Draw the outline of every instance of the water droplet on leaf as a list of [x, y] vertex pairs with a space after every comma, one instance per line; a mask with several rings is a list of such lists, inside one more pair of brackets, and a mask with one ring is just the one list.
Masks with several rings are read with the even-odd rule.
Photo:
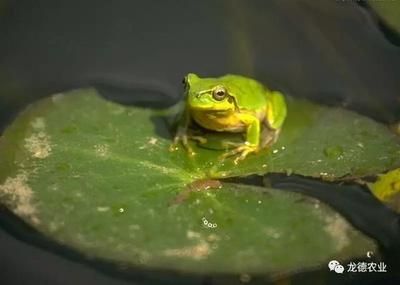
[[344, 152], [343, 148], [342, 147], [338, 145], [339, 146], [335, 146], [327, 147], [324, 149], [324, 155], [329, 158], [334, 159], [340, 159], [342, 156]]

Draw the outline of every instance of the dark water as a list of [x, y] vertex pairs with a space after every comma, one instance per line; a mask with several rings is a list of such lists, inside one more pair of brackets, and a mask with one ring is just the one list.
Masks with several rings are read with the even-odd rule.
[[[43, 96], [73, 88], [95, 85], [106, 98], [125, 104], [135, 104], [159, 107], [171, 105], [179, 99], [182, 76], [188, 72], [211, 76], [229, 73], [237, 73], [253, 77], [292, 96], [308, 98], [326, 104], [344, 106], [388, 124], [400, 120], [400, 53], [396, 34], [370, 14], [366, 5], [357, 5], [357, 1], [313, 0], [235, 1], [111, 1], [24, 1], [0, 1], [0, 129], [4, 128], [21, 108]], [[134, 280], [147, 284], [237, 284], [238, 276], [182, 276], [163, 272], [127, 271], [123, 273], [106, 262], [84, 260], [81, 256], [43, 240], [28, 228], [15, 220], [4, 210], [0, 220], [0, 267], [5, 269], [0, 276], [1, 284], [72, 284], [125, 284]], [[272, 178], [277, 187], [286, 188], [316, 197], [329, 204], [365, 233], [378, 240], [390, 264], [397, 266], [400, 259], [400, 236], [398, 216], [377, 202], [374, 198], [359, 187], [330, 185], [341, 190], [333, 191], [322, 191], [327, 185], [299, 178], [283, 179], [277, 176]], [[343, 279], [331, 275], [326, 282], [330, 284], [377, 284], [394, 282], [395, 276], [349, 275]], [[293, 276], [294, 284], [306, 284], [323, 273], [317, 271]], [[265, 284], [264, 277], [255, 278], [251, 284]], [[65, 259], [41, 248], [69, 257]], [[100, 269], [105, 275], [93, 270], [92, 266]], [[34, 248], [24, 242], [34, 243]]]

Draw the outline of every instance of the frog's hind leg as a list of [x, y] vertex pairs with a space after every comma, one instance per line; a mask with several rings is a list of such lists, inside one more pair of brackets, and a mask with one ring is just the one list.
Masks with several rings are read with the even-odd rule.
[[188, 139], [195, 141], [201, 144], [203, 144], [207, 143], [207, 138], [203, 137], [204, 136], [192, 135], [188, 135]]
[[273, 129], [269, 127], [267, 123], [264, 123], [263, 126], [261, 134], [260, 145], [260, 147], [261, 149], [270, 147], [272, 145], [277, 141], [281, 129]]
[[244, 144], [243, 142], [237, 142], [226, 140], [222, 140], [222, 142], [221, 143], [224, 148], [227, 149], [235, 147], [238, 147]]
[[276, 142], [279, 136], [281, 128], [285, 120], [287, 113], [287, 108], [284, 96], [280, 92], [276, 91], [272, 91], [269, 95], [270, 100], [268, 102], [266, 108], [266, 117], [263, 123], [263, 128], [261, 134], [261, 148], [265, 148], [270, 146]]
[[196, 142], [200, 144], [204, 144], [207, 143], [207, 139], [204, 135], [204, 131], [202, 131], [198, 129], [194, 128], [189, 128], [187, 132], [188, 132], [187, 135], [188, 139]]

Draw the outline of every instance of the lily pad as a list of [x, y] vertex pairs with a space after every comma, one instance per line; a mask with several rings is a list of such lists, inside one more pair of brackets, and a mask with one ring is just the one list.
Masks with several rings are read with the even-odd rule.
[[[399, 164], [398, 155], [400, 147], [396, 138], [383, 126], [369, 119], [341, 109], [322, 107], [303, 101], [293, 100], [289, 102], [289, 115], [278, 143], [270, 150], [251, 156], [238, 166], [234, 166], [232, 160], [221, 161], [217, 158], [223, 151], [197, 147], [198, 155], [191, 159], [183, 150], [168, 152], [171, 137], [165, 117], [153, 110], [122, 106], [103, 99], [92, 89], [55, 95], [31, 106], [21, 114], [5, 132], [0, 141], [0, 198], [3, 203], [44, 234], [63, 244], [74, 247], [88, 255], [130, 264], [156, 268], [178, 269], [194, 272], [264, 273], [269, 272], [290, 272], [318, 265], [325, 266], [329, 259], [347, 259], [375, 249], [375, 243], [350, 226], [341, 216], [317, 201], [292, 193], [252, 186], [213, 182], [206, 179], [257, 173], [289, 171], [314, 177], [324, 171], [335, 178], [350, 174], [357, 175], [379, 172]], [[183, 201], [175, 198], [195, 184], [193, 190], [217, 186], [207, 191], [191, 191]]]
[[371, 119], [340, 108], [328, 108], [305, 101], [288, 98], [288, 115], [277, 143], [270, 148], [261, 151], [256, 155], [250, 155], [238, 165], [234, 164], [232, 159], [221, 160], [215, 150], [219, 149], [223, 154], [222, 146], [216, 146], [216, 141], [220, 143], [226, 140], [238, 141], [238, 137], [234, 134], [229, 135], [212, 133], [205, 136], [212, 142], [208, 145], [199, 145], [194, 147], [195, 151], [202, 154], [192, 160], [199, 169], [205, 171], [207, 176], [216, 178], [238, 176], [243, 176], [251, 174], [264, 174], [269, 172], [295, 174], [331, 180], [342, 178], [349, 176], [353, 178], [376, 174], [400, 166], [400, 139], [393, 134], [387, 127]]
[[379, 175], [377, 181], [368, 185], [374, 195], [393, 209], [398, 212], [400, 212], [400, 168], [390, 171], [385, 174]]
[[398, 33], [400, 33], [400, 4], [396, 1], [369, 1], [368, 3], [372, 8], [383, 20], [383, 21]]

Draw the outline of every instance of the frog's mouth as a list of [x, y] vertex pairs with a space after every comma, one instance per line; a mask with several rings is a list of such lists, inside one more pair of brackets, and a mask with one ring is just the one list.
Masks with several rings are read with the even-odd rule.
[[214, 114], [221, 113], [226, 113], [234, 110], [234, 107], [230, 104], [225, 104], [221, 103], [217, 104], [212, 103], [206, 104], [201, 103], [199, 104], [191, 104], [190, 107], [192, 110], [199, 111], [205, 111], [209, 113], [216, 113]]
[[192, 97], [189, 103], [190, 108], [194, 110], [202, 110], [212, 112], [229, 111], [234, 109], [235, 108], [233, 104], [227, 100], [220, 101], [216, 101], [210, 98], [212, 96], [207, 96], [206, 94], [202, 94], [202, 95], [198, 97], [199, 96]]

